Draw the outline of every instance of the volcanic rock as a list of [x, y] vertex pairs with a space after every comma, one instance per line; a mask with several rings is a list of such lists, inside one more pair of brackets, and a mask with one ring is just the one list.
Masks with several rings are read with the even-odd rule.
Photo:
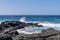
[[0, 40], [13, 40], [11, 36], [8, 34], [4, 34], [0, 35]]
[[46, 32], [42, 32], [41, 35], [43, 37], [48, 37], [53, 36], [59, 34], [60, 34], [60, 31], [55, 30], [52, 28], [50, 28], [46, 30], [44, 31]]
[[43, 25], [37, 25], [37, 23], [27, 23], [16, 21], [4, 21], [6, 22], [2, 22], [0, 25], [0, 40], [60, 40], [60, 31], [56, 30], [52, 28], [49, 28], [45, 30], [41, 30], [43, 31], [41, 33], [31, 34], [22, 34], [24, 35], [17, 34], [19, 33], [15, 30], [20, 29], [25, 27], [29, 27], [31, 24], [31, 26], [35, 25], [33, 26], [43, 27]]

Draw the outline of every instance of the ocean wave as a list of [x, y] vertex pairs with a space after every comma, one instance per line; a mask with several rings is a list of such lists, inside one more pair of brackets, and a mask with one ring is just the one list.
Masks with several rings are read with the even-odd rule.
[[0, 20], [0, 25], [2, 21], [3, 22], [6, 20]]
[[44, 22], [38, 21], [26, 21], [26, 17], [22, 17], [20, 20], [21, 22], [30, 23], [38, 23], [38, 25], [43, 25], [45, 27], [52, 27], [52, 28], [56, 27], [60, 27], [60, 23], [54, 23], [43, 21]]
[[50, 27], [55, 28], [56, 27], [60, 27], [60, 23], [38, 23], [38, 25], [43, 25], [45, 27]]
[[26, 21], [26, 17], [22, 17], [21, 19], [20, 17], [20, 22], [25, 22]]

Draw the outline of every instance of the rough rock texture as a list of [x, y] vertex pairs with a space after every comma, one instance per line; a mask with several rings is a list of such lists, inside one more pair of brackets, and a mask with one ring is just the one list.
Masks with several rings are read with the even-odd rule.
[[46, 30], [42, 30], [42, 32], [41, 33], [33, 34], [28, 34], [30, 35], [26, 34], [22, 35], [18, 34], [19, 33], [15, 30], [17, 29], [24, 28], [26, 26], [32, 25], [40, 27], [43, 27], [43, 25], [37, 25], [37, 23], [27, 23], [16, 21], [4, 21], [6, 22], [2, 22], [0, 25], [0, 40], [60, 40], [60, 31], [56, 30], [52, 28], [50, 28]]
[[13, 40], [11, 36], [8, 34], [4, 34], [0, 35], [0, 40]]

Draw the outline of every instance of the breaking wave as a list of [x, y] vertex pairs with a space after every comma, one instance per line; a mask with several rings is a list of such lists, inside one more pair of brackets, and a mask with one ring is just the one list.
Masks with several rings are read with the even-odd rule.
[[43, 25], [45, 27], [52, 27], [52, 28], [56, 27], [60, 27], [60, 23], [38, 23], [38, 25]]
[[56, 27], [60, 27], [60, 23], [55, 23], [47, 22], [35, 21], [26, 21], [26, 17], [22, 17], [20, 20], [21, 22], [30, 23], [38, 23], [38, 25], [43, 25], [45, 27], [50, 27], [55, 28]]
[[26, 17], [22, 17], [21, 19], [20, 17], [20, 22], [25, 22], [26, 21]]

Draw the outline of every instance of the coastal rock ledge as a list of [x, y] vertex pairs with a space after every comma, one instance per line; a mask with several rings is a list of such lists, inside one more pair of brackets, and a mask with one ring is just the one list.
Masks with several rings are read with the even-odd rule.
[[1, 22], [0, 27], [0, 40], [60, 40], [60, 31], [56, 30], [52, 28], [49, 28], [45, 30], [41, 30], [43, 31], [41, 33], [31, 34], [26, 34], [20, 35], [16, 30], [16, 29], [20, 29], [26, 27], [27, 25], [27, 27], [31, 25], [38, 26], [38, 27], [42, 26], [43, 28], [43, 25], [39, 25], [41, 26], [37, 25], [37, 22], [36, 24], [30, 23], [26, 23], [18, 21], [4, 21], [6, 22]]

